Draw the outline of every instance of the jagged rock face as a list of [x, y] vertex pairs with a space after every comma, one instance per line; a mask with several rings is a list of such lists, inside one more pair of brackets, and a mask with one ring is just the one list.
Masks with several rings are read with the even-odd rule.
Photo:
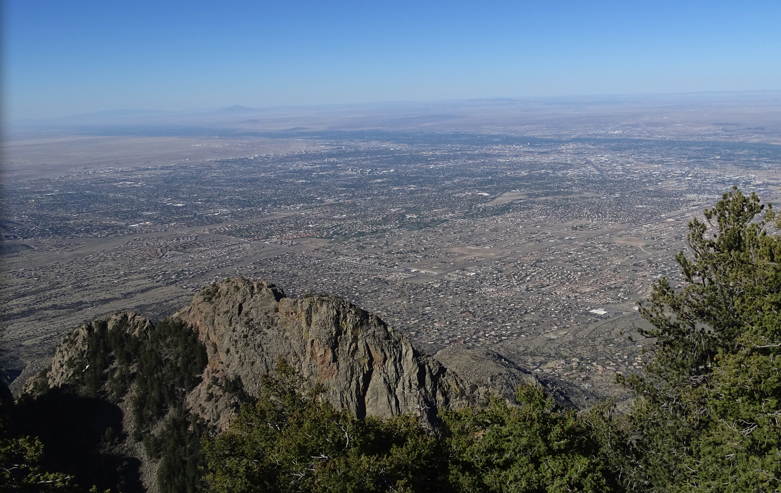
[[[359, 417], [371, 416], [384, 417], [413, 413], [431, 422], [438, 409], [480, 404], [493, 394], [512, 399], [515, 387], [522, 383], [539, 384], [534, 376], [495, 353], [458, 346], [441, 351], [432, 358], [418, 353], [407, 339], [393, 331], [379, 318], [337, 297], [322, 295], [288, 298], [280, 288], [268, 283], [236, 278], [213, 284], [196, 294], [191, 303], [173, 316], [192, 328], [206, 348], [208, 360], [201, 382], [185, 396], [187, 408], [217, 428], [225, 429], [239, 400], [228, 390], [237, 380], [248, 395], [258, 395], [264, 375], [271, 374], [282, 360], [292, 367], [307, 385], [321, 385], [324, 397], [338, 408], [350, 411]], [[109, 318], [85, 324], [72, 331], [58, 347], [44, 378], [47, 387], [55, 388], [75, 382], [84, 368], [89, 337], [103, 323], [107, 332], [122, 330], [135, 337], [155, 329], [148, 319], [133, 313], [119, 313]], [[30, 381], [28, 390], [36, 385]]]
[[[202, 386], [210, 386], [210, 380], [240, 378], [245, 390], [252, 395], [258, 392], [262, 376], [273, 370], [279, 361], [283, 360], [297, 370], [304, 381], [322, 385], [325, 397], [337, 407], [351, 411], [361, 418], [367, 415], [384, 417], [406, 413], [430, 418], [437, 407], [469, 404], [474, 400], [462, 380], [439, 363], [418, 353], [406, 339], [389, 329], [382, 320], [341, 299], [330, 296], [310, 296], [294, 299], [285, 297], [280, 289], [270, 284], [239, 279], [231, 279], [208, 287], [196, 295], [190, 305], [174, 315], [195, 328], [207, 349], [209, 362]], [[204, 394], [204, 388], [195, 390], [193, 394]], [[194, 408], [204, 407], [191, 402]]]
[[[98, 324], [106, 323], [107, 332], [121, 330], [133, 335], [137, 336], [151, 328], [152, 324], [147, 318], [132, 312], [121, 312], [113, 315], [106, 319], [96, 320], [82, 325], [70, 332], [58, 346], [53, 357], [49, 368], [45, 375], [46, 383], [49, 388], [57, 388], [75, 382], [76, 372], [82, 372], [86, 369], [77, 364], [85, 359], [88, 348], [88, 336], [98, 329]], [[30, 389], [35, 382], [28, 382], [26, 388]]]
[[[511, 398], [514, 385], [537, 381], [531, 375], [496, 354], [456, 348], [438, 354], [439, 360], [418, 353], [411, 344], [377, 317], [341, 299], [322, 295], [289, 298], [275, 285], [238, 278], [215, 283], [196, 294], [190, 304], [157, 326], [139, 314], [121, 313], [80, 326], [69, 333], [57, 349], [47, 373], [27, 385], [30, 393], [65, 387], [64, 392], [88, 392], [114, 405], [122, 415], [123, 442], [105, 445], [140, 464], [138, 475], [150, 492], [158, 491], [154, 473], [160, 461], [152, 458], [134, 431], [159, 432], [168, 425], [166, 417], [136, 413], [140, 395], [154, 395], [156, 399], [175, 399], [167, 404], [167, 412], [180, 405], [219, 431], [227, 428], [243, 392], [257, 396], [265, 378], [282, 360], [295, 370], [304, 385], [318, 385], [323, 391], [322, 395], [338, 409], [346, 410], [361, 418], [366, 416], [387, 417], [411, 413], [434, 425], [437, 410], [479, 404], [493, 393]], [[160, 382], [145, 387], [138, 378], [143, 373], [149, 379], [149, 369], [141, 363], [155, 360], [154, 354], [167, 356], [157, 364], [166, 365], [166, 378], [182, 378], [170, 368], [203, 373], [183, 387], [178, 384], [163, 397]], [[188, 330], [192, 330], [206, 350], [206, 367], [200, 357], [194, 370], [182, 356], [200, 347]], [[172, 330], [190, 340], [158, 338]], [[153, 422], [137, 422], [138, 415]], [[155, 346], [160, 340], [173, 342]]]

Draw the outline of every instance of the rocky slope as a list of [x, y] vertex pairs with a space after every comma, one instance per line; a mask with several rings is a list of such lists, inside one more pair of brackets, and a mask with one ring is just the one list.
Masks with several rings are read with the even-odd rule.
[[[191, 409], [211, 423], [225, 424], [224, 413], [233, 397], [224, 391], [225, 383], [239, 381], [247, 395], [257, 394], [262, 377], [272, 371], [283, 360], [297, 371], [305, 382], [322, 385], [326, 398], [337, 407], [349, 410], [360, 417], [369, 415], [382, 417], [410, 413], [429, 419], [438, 408], [474, 404], [494, 393], [510, 397], [517, 384], [537, 381], [532, 375], [494, 353], [472, 350], [458, 346], [441, 351], [433, 358], [421, 354], [401, 335], [392, 330], [379, 318], [337, 297], [322, 295], [288, 298], [280, 288], [266, 282], [235, 278], [213, 284], [197, 293], [190, 304], [172, 316], [193, 328], [206, 349], [208, 360], [202, 381], [186, 398]], [[98, 320], [73, 330], [58, 347], [46, 375], [48, 387], [59, 387], [69, 383], [85, 368], [79, 366], [85, 359], [87, 335], [95, 331]], [[153, 324], [141, 315], [121, 312], [105, 320], [109, 331], [122, 330], [135, 336], [153, 329]]]
[[139, 464], [136, 475], [149, 491], [156, 491], [154, 475], [165, 455], [154, 458], [155, 442], [164, 443], [173, 416], [183, 412], [211, 429], [225, 429], [242, 398], [257, 395], [265, 375], [273, 373], [282, 360], [297, 373], [304, 385], [316, 385], [335, 407], [350, 411], [359, 417], [413, 414], [434, 425], [437, 410], [479, 404], [494, 394], [510, 398], [519, 383], [538, 383], [534, 376], [494, 353], [452, 347], [432, 357], [419, 353], [402, 335], [398, 334], [377, 317], [337, 297], [320, 294], [288, 299], [280, 288], [265, 282], [236, 278], [216, 283], [196, 293], [191, 303], [161, 323], [156, 324], [136, 313], [121, 313], [80, 326], [67, 335], [58, 348], [47, 371], [27, 384], [28, 393], [42, 395], [48, 391], [75, 393], [91, 399], [100, 397], [122, 412], [121, 429], [111, 431], [125, 437], [122, 441], [95, 445], [102, 454], [122, 455]]
[[[107, 335], [116, 331], [121, 331], [135, 337], [153, 328], [152, 322], [146, 318], [138, 314], [130, 312], [121, 312], [104, 319], [93, 321], [82, 325], [68, 333], [56, 349], [46, 374], [46, 383], [49, 388], [58, 388], [71, 384], [88, 369], [85, 362], [88, 358], [89, 345], [88, 341], [89, 337], [99, 330], [100, 325], [105, 325]], [[41, 382], [28, 382], [27, 389], [31, 389], [33, 384]]]
[[[191, 304], [174, 315], [195, 329], [207, 349], [208, 361], [205, 377], [189, 398], [192, 408], [210, 421], [220, 421], [221, 413], [202, 396], [215, 387], [214, 382], [239, 379], [248, 395], [256, 395], [263, 375], [273, 370], [281, 359], [294, 368], [306, 383], [322, 385], [325, 397], [336, 407], [349, 410], [360, 418], [369, 415], [383, 417], [408, 413], [431, 419], [438, 408], [473, 404], [487, 397], [493, 388], [499, 393], [508, 393], [506, 387], [492, 385], [491, 380], [470, 379], [469, 368], [486, 365], [486, 358], [473, 360], [464, 357], [469, 351], [452, 351], [448, 360], [465, 370], [462, 374], [452, 371], [439, 361], [421, 354], [402, 336], [391, 329], [379, 318], [339, 298], [321, 295], [287, 298], [281, 289], [271, 284], [240, 279], [227, 280], [204, 289], [195, 296]], [[514, 384], [533, 380], [532, 376], [517, 367], [501, 369]]]
[[[239, 378], [246, 392], [251, 395], [257, 394], [262, 376], [272, 371], [278, 362], [283, 360], [295, 369], [305, 382], [322, 385], [326, 398], [337, 407], [349, 410], [359, 417], [370, 415], [385, 417], [405, 413], [412, 413], [427, 417], [437, 408], [468, 399], [463, 383], [436, 361], [423, 357], [404, 339], [390, 330], [380, 319], [340, 299], [329, 296], [309, 296], [298, 299], [287, 298], [279, 288], [262, 282], [253, 282], [242, 279], [230, 279], [197, 293], [190, 305], [175, 315], [193, 327], [206, 347], [208, 356], [206, 377], [194, 394], [204, 394], [213, 381]], [[203, 406], [195, 407], [209, 418], [208, 410]], [[192, 399], [192, 403], [203, 404], [203, 399]]]

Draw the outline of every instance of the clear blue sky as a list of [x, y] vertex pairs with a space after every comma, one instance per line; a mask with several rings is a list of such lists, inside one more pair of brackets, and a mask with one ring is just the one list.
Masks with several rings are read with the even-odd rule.
[[155, 109], [209, 108], [237, 104], [252, 106], [382, 101], [671, 92], [781, 89], [781, 1], [636, 1], [434, 2], [424, 1], [295, 2], [167, 1], [5, 0], [3, 83], [5, 115], [13, 120], [124, 108]]

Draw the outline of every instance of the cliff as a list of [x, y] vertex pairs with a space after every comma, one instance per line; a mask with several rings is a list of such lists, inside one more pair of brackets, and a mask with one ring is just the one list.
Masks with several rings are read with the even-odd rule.
[[[410, 413], [429, 419], [438, 408], [472, 402], [466, 384], [437, 361], [419, 354], [405, 338], [393, 331], [379, 318], [341, 299], [331, 296], [306, 296], [302, 298], [288, 298], [274, 285], [242, 279], [230, 279], [205, 289], [196, 295], [190, 305], [174, 315], [194, 329], [207, 349], [208, 363], [204, 379], [193, 395], [203, 395], [216, 379], [223, 381], [239, 378], [247, 394], [256, 395], [263, 375], [269, 373], [282, 360], [295, 369], [305, 382], [321, 385], [327, 399], [338, 408], [349, 410], [359, 417], [370, 415], [382, 417]], [[206, 417], [211, 417], [203, 399], [191, 399], [195, 409]]]
[[[384, 417], [412, 413], [429, 420], [439, 408], [456, 407], [478, 403], [493, 393], [510, 397], [518, 383], [536, 381], [532, 375], [493, 353], [472, 350], [459, 346], [442, 351], [433, 358], [420, 354], [406, 338], [392, 330], [379, 318], [337, 297], [322, 295], [287, 298], [281, 288], [265, 282], [235, 278], [216, 283], [198, 292], [190, 304], [172, 316], [194, 330], [207, 351], [207, 362], [201, 383], [186, 396], [189, 407], [208, 422], [224, 425], [233, 396], [225, 394], [225, 383], [238, 380], [248, 395], [256, 395], [263, 376], [273, 371], [281, 360], [296, 370], [305, 383], [321, 385], [327, 399], [338, 408], [349, 410], [359, 417], [372, 416]], [[71, 331], [58, 347], [46, 375], [47, 386], [54, 388], [68, 384], [85, 371], [88, 335], [94, 334], [99, 325], [106, 326], [107, 334], [120, 330], [135, 337], [155, 329], [151, 321], [136, 313], [119, 313], [104, 320], [87, 323]]]
[[136, 313], [121, 313], [82, 325], [69, 333], [57, 349], [47, 370], [27, 385], [28, 395], [75, 395], [94, 400], [98, 398], [121, 411], [121, 422], [114, 422], [110, 435], [124, 438], [110, 442], [98, 440], [94, 445], [99, 454], [126, 457], [129, 471], [123, 481], [141, 483], [150, 491], [156, 491], [156, 478], [172, 467], [166, 465], [166, 443], [177, 443], [168, 451], [170, 461], [180, 460], [179, 447], [199, 447], [197, 439], [182, 442], [182, 434], [202, 426], [215, 430], [225, 430], [240, 402], [257, 395], [264, 380], [283, 361], [294, 370], [305, 386], [317, 386], [331, 404], [360, 418], [368, 416], [385, 417], [407, 414], [419, 416], [427, 425], [436, 425], [438, 410], [481, 404], [494, 394], [510, 398], [519, 383], [540, 383], [530, 374], [494, 353], [452, 347], [433, 357], [419, 353], [405, 337], [388, 327], [381, 319], [340, 298], [321, 294], [289, 299], [280, 288], [265, 282], [236, 278], [212, 284], [196, 294], [189, 305], [157, 324]]

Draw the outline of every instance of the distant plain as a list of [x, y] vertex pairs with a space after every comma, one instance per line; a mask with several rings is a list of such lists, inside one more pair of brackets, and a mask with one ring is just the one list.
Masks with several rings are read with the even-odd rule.
[[160, 317], [185, 303], [195, 289], [223, 276], [240, 275], [270, 280], [293, 294], [325, 291], [345, 297], [378, 314], [428, 352], [454, 343], [491, 348], [542, 376], [574, 387], [585, 396], [620, 395], [614, 374], [639, 368], [645, 342], [638, 336], [636, 307], [658, 275], [676, 276], [673, 254], [683, 248], [687, 221], [734, 184], [777, 204], [781, 193], [781, 94], [753, 93], [532, 101], [500, 100], [260, 109], [237, 107], [195, 114], [87, 115], [40, 129], [30, 122], [3, 144], [3, 280], [0, 296], [3, 306], [3, 366], [17, 382], [39, 369], [65, 331], [83, 321], [118, 310], [134, 309]]

